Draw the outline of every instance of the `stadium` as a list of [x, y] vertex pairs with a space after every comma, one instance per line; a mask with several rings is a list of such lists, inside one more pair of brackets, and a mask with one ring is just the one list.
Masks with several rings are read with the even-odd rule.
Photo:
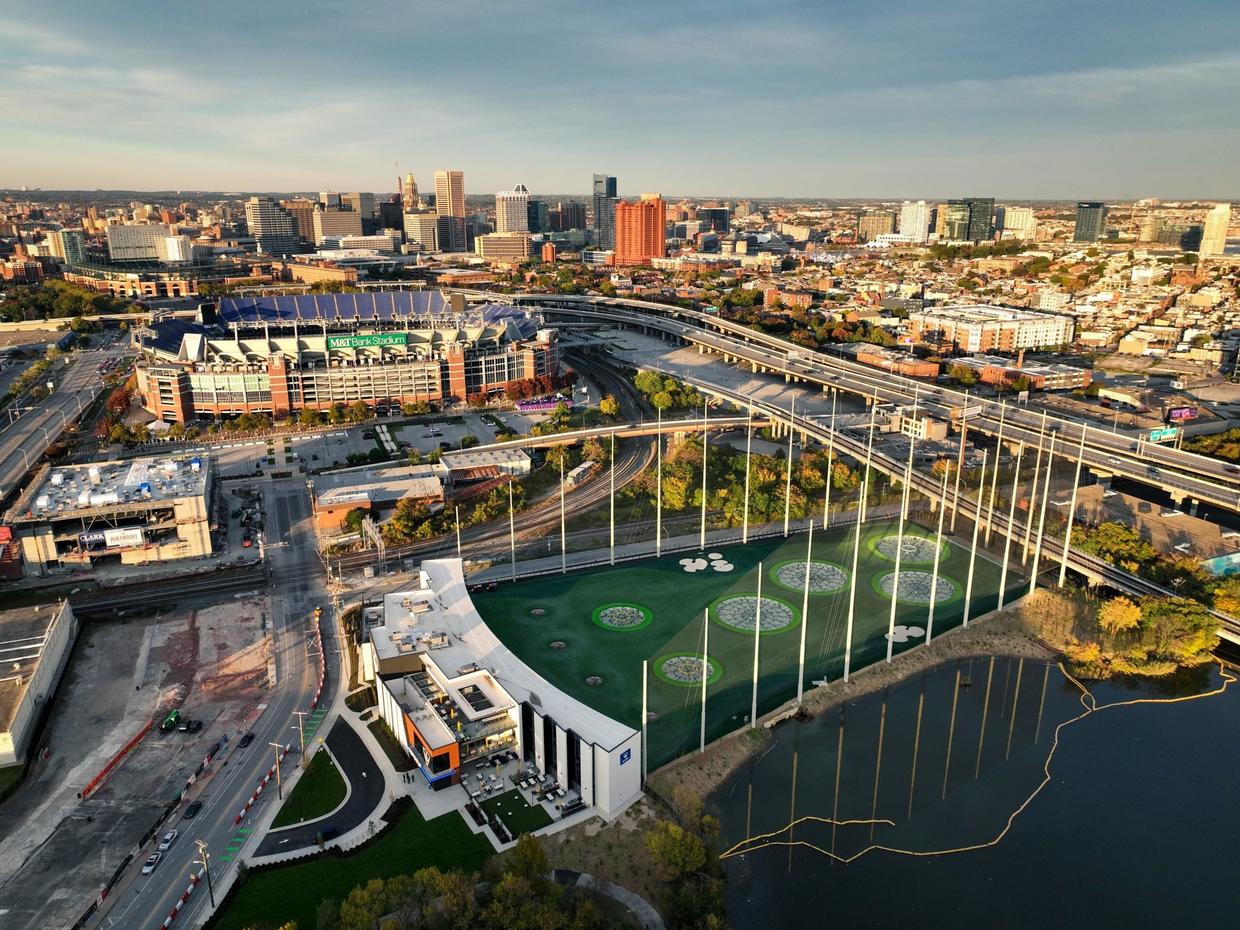
[[499, 303], [468, 307], [461, 295], [446, 296], [438, 291], [363, 293], [220, 299], [218, 305], [204, 305], [197, 320], [158, 320], [134, 334], [143, 355], [137, 367], [137, 386], [145, 409], [167, 423], [259, 413], [280, 417], [294, 415], [303, 408], [326, 409], [338, 403], [382, 406], [413, 402], [463, 401], [469, 396], [500, 391], [513, 382], [558, 374], [558, 354], [554, 330], [542, 328], [540, 318], [531, 311]]

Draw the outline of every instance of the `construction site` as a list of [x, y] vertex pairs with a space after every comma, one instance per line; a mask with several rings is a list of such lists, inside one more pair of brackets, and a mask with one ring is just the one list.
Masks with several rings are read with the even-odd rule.
[[[253, 595], [215, 606], [120, 621], [84, 623], [65, 671], [51, 716], [32, 748], [26, 778], [0, 810], [0, 834], [7, 838], [0, 851], [0, 898], [5, 902], [4, 927], [18, 930], [71, 925], [87, 902], [115, 877], [174, 800], [207, 795], [228, 753], [261, 713], [272, 676], [268, 599]], [[113, 897], [125, 894], [125, 879], [109, 891]], [[178, 711], [174, 726], [160, 728], [173, 709]]]

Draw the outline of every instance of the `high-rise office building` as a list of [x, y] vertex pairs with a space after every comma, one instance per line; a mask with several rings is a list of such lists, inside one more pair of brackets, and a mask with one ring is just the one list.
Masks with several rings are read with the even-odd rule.
[[441, 251], [456, 252], [464, 252], [467, 248], [467, 240], [465, 224], [465, 198], [463, 180], [463, 172], [459, 170], [437, 170], [434, 175], [436, 200], [435, 207], [437, 215], [446, 222], [440, 225], [439, 247]]
[[1102, 238], [1105, 232], [1107, 208], [1103, 202], [1078, 202], [1076, 206], [1076, 218], [1073, 238], [1073, 242], [1096, 242]]
[[615, 219], [615, 264], [620, 265], [633, 265], [648, 264], [652, 259], [665, 257], [665, 203], [658, 193], [647, 193], [635, 202], [620, 200], [614, 201]]
[[592, 197], [594, 244], [601, 249], [610, 249], [616, 246], [616, 210], [617, 188], [616, 177], [603, 174], [594, 174]]
[[439, 218], [436, 212], [431, 210], [416, 210], [404, 214], [403, 226], [407, 243], [419, 245], [423, 251], [432, 252], [439, 251]]
[[1005, 206], [996, 207], [996, 226], [1002, 239], [1012, 239], [1022, 241], [1031, 241], [1036, 239], [1036, 218], [1032, 208], [1019, 206]]
[[420, 205], [420, 199], [416, 181], [412, 172], [408, 172], [400, 186], [402, 204], [406, 213], [419, 209]]
[[297, 234], [306, 244], [314, 243], [314, 213], [318, 206], [317, 202], [304, 197], [300, 197], [281, 201], [280, 206], [293, 215], [296, 222]]
[[350, 192], [341, 195], [341, 207], [361, 214], [364, 220], [373, 217], [375, 213], [375, 194], [367, 192]]
[[556, 208], [549, 212], [549, 225], [551, 230], [556, 231], [581, 230], [586, 228], [586, 209], [583, 203], [573, 201], [563, 202], [558, 203]]
[[251, 234], [255, 237], [257, 250], [261, 254], [281, 256], [291, 254], [296, 251], [299, 239], [297, 223], [292, 213], [282, 207], [269, 197], [254, 196], [248, 199], [245, 205], [247, 223]]
[[529, 231], [539, 233], [549, 231], [549, 209], [546, 202], [538, 199], [531, 199], [527, 206], [527, 222]]
[[333, 209], [339, 209], [342, 205], [341, 196], [338, 192], [330, 191], [321, 191], [319, 194], [319, 201], [323, 206]]
[[377, 223], [380, 230], [403, 230], [403, 216], [402, 203], [396, 199], [388, 199], [377, 202]]
[[930, 218], [931, 208], [923, 199], [915, 202], [906, 200], [902, 203], [899, 222], [899, 234], [912, 238], [915, 242], [926, 242], [930, 231]]
[[313, 219], [314, 225], [314, 243], [319, 246], [327, 237], [359, 236], [363, 235], [362, 214], [352, 210], [332, 209], [321, 209], [315, 211]]
[[895, 217], [891, 212], [867, 210], [859, 212], [858, 217], [857, 236], [860, 241], [865, 242], [872, 240], [878, 236], [893, 233], [895, 225]]
[[512, 191], [500, 191], [495, 195], [496, 211], [496, 220], [495, 227], [497, 233], [530, 232], [528, 209], [531, 197], [526, 187], [519, 183]]
[[994, 199], [974, 197], [948, 201], [947, 206], [945, 235], [947, 239], [955, 241], [967, 241], [975, 243], [990, 241], [993, 237], [993, 229]]
[[724, 235], [730, 231], [730, 225], [731, 209], [724, 207], [700, 207], [696, 213], [696, 218], [701, 223], [700, 230], [705, 231], [713, 231]]
[[1225, 251], [1228, 231], [1230, 223], [1230, 204], [1222, 203], [1214, 206], [1206, 215], [1200, 248], [1200, 255], [1213, 257], [1222, 256]]

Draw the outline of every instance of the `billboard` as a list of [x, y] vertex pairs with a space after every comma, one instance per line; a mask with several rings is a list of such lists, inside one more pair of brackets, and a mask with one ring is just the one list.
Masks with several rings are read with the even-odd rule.
[[80, 549], [87, 550], [101, 548], [106, 545], [106, 536], [104, 531], [89, 531], [78, 534], [79, 543]]
[[121, 547], [130, 547], [143, 545], [145, 541], [143, 530], [139, 528], [106, 529], [103, 534], [105, 543], [108, 548]]
[[1198, 408], [1194, 406], [1182, 406], [1182, 407], [1169, 408], [1167, 416], [1169, 421], [1180, 421], [1194, 419], [1198, 417]]
[[391, 346], [407, 346], [408, 333], [373, 333], [366, 334], [327, 336], [327, 348], [332, 349], [357, 348]]

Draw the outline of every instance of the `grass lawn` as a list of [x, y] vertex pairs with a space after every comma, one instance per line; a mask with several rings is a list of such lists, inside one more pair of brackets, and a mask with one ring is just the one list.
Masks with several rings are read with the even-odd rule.
[[218, 930], [274, 930], [287, 921], [295, 921], [298, 927], [313, 930], [318, 903], [328, 897], [342, 902], [352, 889], [373, 879], [412, 873], [423, 867], [434, 866], [446, 871], [478, 872], [494, 850], [484, 836], [471, 834], [458, 812], [448, 813], [428, 822], [412, 806], [400, 821], [372, 845], [349, 857], [330, 856], [249, 875], [212, 928]]
[[271, 826], [277, 828], [317, 818], [331, 812], [346, 798], [346, 784], [328, 752], [320, 750], [313, 756], [290, 796], [284, 803]]
[[[563, 691], [635, 729], [641, 726], [642, 660], [649, 660], [649, 761], [652, 769], [698, 746], [704, 615], [710, 613], [707, 736], [711, 740], [740, 726], [750, 712], [754, 643], [751, 599], [747, 631], [735, 621], [746, 603], [728, 599], [755, 595], [761, 562], [764, 631], [759, 638], [759, 715], [795, 695], [801, 627], [805, 624], [806, 658], [805, 683], [842, 676], [846, 623], [849, 608], [854, 529], [843, 528], [815, 535], [811, 557], [822, 577], [822, 591], [811, 592], [807, 619], [801, 616], [806, 535], [734, 546], [504, 585], [472, 596], [480, 615], [514, 653]], [[893, 521], [862, 527], [850, 665], [854, 671], [886, 657], [891, 596], [883, 591], [884, 578], [890, 590], [897, 528]], [[933, 552], [933, 530], [909, 525], [906, 542], [901, 568], [901, 597], [896, 603], [895, 653], [925, 642]], [[935, 636], [961, 623], [969, 559], [968, 550], [949, 543], [942, 550], [933, 631]], [[979, 556], [975, 565], [971, 618], [992, 610], [997, 602], [999, 567]], [[1008, 600], [1018, 596], [1022, 582], [1016, 570], [1007, 579]], [[688, 571], [682, 559], [702, 560]]]
[[541, 805], [527, 803], [518, 790], [513, 789], [495, 797], [490, 798], [482, 802], [482, 806], [488, 814], [499, 817], [513, 837], [523, 833], [531, 833], [551, 823], [552, 819]]
[[368, 727], [378, 740], [392, 764], [398, 772], [411, 771], [414, 767], [413, 762], [396, 740], [385, 722], [381, 719], [377, 719], [368, 724]]

